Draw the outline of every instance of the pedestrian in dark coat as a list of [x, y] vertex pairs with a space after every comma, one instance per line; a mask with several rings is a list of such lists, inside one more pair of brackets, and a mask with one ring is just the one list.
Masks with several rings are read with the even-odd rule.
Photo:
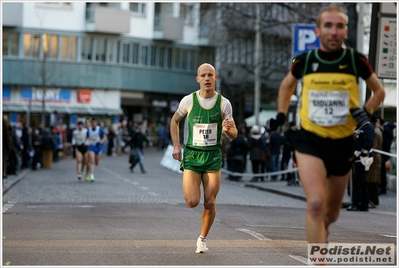
[[[379, 199], [378, 194], [379, 186], [381, 182], [381, 154], [377, 153], [373, 153], [373, 159], [374, 157], [373, 163], [370, 168], [367, 174], [367, 181], [369, 197], [370, 201], [369, 208], [374, 208], [379, 205]], [[373, 116], [372, 116], [370, 121], [374, 128], [375, 132], [374, 144], [373, 149], [382, 150], [383, 136], [383, 128], [380, 124], [380, 120]]]
[[[251, 130], [250, 136], [248, 140], [248, 151], [252, 166], [252, 170], [253, 174], [256, 174], [260, 173], [262, 169], [262, 162], [264, 162], [266, 158], [266, 156], [264, 152], [265, 142], [260, 132], [260, 127], [256, 125], [254, 125]], [[256, 182], [259, 180], [264, 181], [264, 178], [262, 176], [258, 176], [254, 175], [254, 176], [251, 181], [252, 182]]]
[[144, 159], [143, 148], [144, 144], [148, 145], [149, 141], [142, 131], [142, 127], [140, 125], [137, 129], [132, 132], [132, 137], [130, 141], [130, 146], [135, 153], [138, 158], [138, 162], [132, 163], [131, 162], [130, 170], [132, 173], [136, 164], [139, 163], [141, 170], [142, 173], [146, 173], [146, 171], [144, 165]]

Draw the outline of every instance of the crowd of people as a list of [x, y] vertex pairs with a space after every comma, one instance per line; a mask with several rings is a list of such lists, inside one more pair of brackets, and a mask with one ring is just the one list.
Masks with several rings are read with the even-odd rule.
[[[294, 160], [294, 139], [297, 128], [296, 123], [292, 120], [284, 132], [276, 131], [266, 132], [265, 127], [255, 125], [248, 129], [244, 123], [238, 130], [238, 135], [236, 139], [232, 140], [224, 136], [224, 144], [222, 148], [224, 159], [224, 168], [229, 171], [237, 173], [247, 173], [247, 160], [249, 160], [251, 170], [254, 176], [250, 181], [252, 182], [265, 181], [266, 177], [266, 173], [286, 170], [290, 168], [289, 163]], [[288, 184], [294, 179], [291, 173], [284, 173], [279, 176], [275, 175], [271, 176], [271, 181], [286, 180]], [[243, 176], [235, 175], [228, 175], [227, 179], [234, 181], [243, 181]]]
[[105, 125], [103, 121], [97, 122], [96, 118], [86, 118], [86, 120], [77, 122], [76, 127], [70, 127], [60, 124], [52, 126], [43, 127], [41, 124], [39, 127], [23, 127], [21, 123], [11, 125], [8, 121], [7, 117], [3, 117], [3, 179], [7, 179], [9, 175], [16, 175], [25, 169], [37, 170], [51, 168], [53, 162], [57, 162], [62, 158], [75, 158], [77, 174], [78, 179], [84, 178], [89, 181], [94, 181], [94, 168], [99, 162], [101, 157], [110, 156], [135, 154], [137, 162], [131, 163], [130, 168], [131, 173], [136, 163], [140, 166], [142, 173], [146, 173], [143, 160], [143, 144], [146, 146], [152, 146], [156, 143], [160, 151], [164, 150], [170, 142], [169, 125], [164, 125], [160, 124], [156, 127], [163, 130], [152, 130], [155, 138], [157, 132], [163, 135], [156, 140], [150, 140], [147, 136], [148, 128], [144, 129], [143, 125], [135, 123], [130, 126], [126, 120], [116, 124]]

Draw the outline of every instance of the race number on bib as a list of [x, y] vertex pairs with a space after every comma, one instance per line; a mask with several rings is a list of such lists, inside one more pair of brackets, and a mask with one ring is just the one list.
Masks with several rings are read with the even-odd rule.
[[314, 123], [318, 125], [326, 127], [335, 126], [341, 125], [346, 123], [349, 109], [349, 92], [345, 91], [329, 91], [309, 90], [309, 119]]
[[193, 129], [193, 145], [196, 146], [213, 146], [217, 144], [217, 125], [218, 124], [215, 123], [211, 124], [194, 124]]

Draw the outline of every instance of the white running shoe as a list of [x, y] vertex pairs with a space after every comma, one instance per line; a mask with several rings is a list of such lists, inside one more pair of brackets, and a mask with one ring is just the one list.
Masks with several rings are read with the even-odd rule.
[[203, 239], [203, 240], [199, 237], [197, 241], [197, 246], [196, 253], [208, 253], [209, 249], [206, 246], [206, 239]]

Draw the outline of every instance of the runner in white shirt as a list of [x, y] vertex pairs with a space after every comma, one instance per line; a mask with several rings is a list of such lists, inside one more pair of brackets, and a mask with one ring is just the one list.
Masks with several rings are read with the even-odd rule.
[[79, 180], [81, 179], [82, 175], [81, 176], [82, 168], [87, 162], [87, 156], [88, 146], [86, 145], [87, 135], [87, 130], [84, 126], [83, 122], [79, 121], [77, 125], [77, 130], [76, 128], [73, 132], [72, 143], [74, 147], [75, 151], [76, 163], [77, 172], [77, 176]]

